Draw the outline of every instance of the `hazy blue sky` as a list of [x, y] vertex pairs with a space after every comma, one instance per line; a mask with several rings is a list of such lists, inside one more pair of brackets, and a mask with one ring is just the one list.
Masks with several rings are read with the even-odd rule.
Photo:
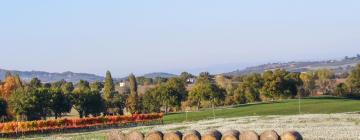
[[213, 0], [131, 0], [127, 1], [115, 0], [111, 1], [105, 0], [55, 0], [44, 1], [36, 0], [2, 0], [0, 4], [0, 68], [23, 70], [42, 70], [52, 72], [59, 72], [68, 71], [93, 73], [102, 75], [109, 69], [116, 77], [127, 75], [131, 72], [138, 74], [160, 71], [177, 73], [181, 71], [199, 72], [207, 70], [211, 72], [224, 72], [253, 65], [270, 62], [283, 62], [295, 60], [317, 60], [342, 58], [347, 55], [352, 56], [360, 52], [360, 0], [354, 0]]

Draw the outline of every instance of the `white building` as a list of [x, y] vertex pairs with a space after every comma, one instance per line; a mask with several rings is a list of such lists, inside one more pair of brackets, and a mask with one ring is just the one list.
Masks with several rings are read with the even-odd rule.
[[126, 83], [124, 82], [120, 82], [119, 85], [121, 87], [125, 87]]

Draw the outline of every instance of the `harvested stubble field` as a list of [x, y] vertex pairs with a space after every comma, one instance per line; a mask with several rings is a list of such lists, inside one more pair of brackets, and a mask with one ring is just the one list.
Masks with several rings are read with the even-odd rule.
[[[279, 133], [291, 130], [297, 130], [302, 134], [305, 140], [340, 140], [344, 139], [349, 140], [356, 140], [360, 139], [360, 114], [350, 113], [340, 113], [338, 114], [313, 114], [299, 115], [277, 116], [259, 116], [243, 117], [208, 120], [184, 123], [177, 123], [164, 125], [148, 126], [143, 126], [124, 129], [115, 129], [125, 132], [129, 132], [133, 130], [138, 130], [144, 133], [154, 130], [159, 130], [166, 132], [177, 130], [184, 132], [184, 131], [193, 129], [197, 130], [202, 134], [211, 129], [216, 129], [222, 132], [232, 129], [236, 129], [241, 131], [246, 130], [255, 130], [258, 134], [266, 130], [273, 129]], [[94, 132], [67, 134], [56, 134], [42, 138], [27, 138], [30, 139], [44, 139], [51, 140], [49, 139], [68, 140], [72, 139], [77, 140], [89, 140], [106, 139], [108, 133], [114, 129]]]
[[[151, 130], [159, 130], [166, 132], [175, 130], [184, 131], [192, 129], [195, 129], [203, 133], [211, 129], [217, 129], [223, 132], [230, 129], [236, 129], [241, 131], [246, 130], [254, 130], [259, 133], [269, 129], [273, 129], [280, 133], [290, 130], [296, 130], [300, 132], [306, 140], [339, 140], [343, 139], [356, 140], [360, 139], [360, 113], [343, 113], [346, 112], [353, 112], [360, 111], [360, 100], [356, 100], [330, 97], [322, 97], [318, 98], [303, 99], [302, 103], [302, 115], [293, 115], [298, 113], [297, 100], [289, 100], [278, 103], [266, 104], [246, 105], [229, 108], [217, 109], [216, 112], [217, 119], [211, 119], [212, 115], [212, 111], [207, 109], [197, 112], [192, 112], [188, 114], [188, 119], [192, 122], [183, 122], [185, 119], [185, 113], [180, 113], [172, 114], [165, 117], [166, 125], [146, 126], [142, 126], [129, 128], [117, 129], [124, 132], [128, 132], [134, 130], [139, 130], [145, 133]], [[106, 139], [108, 133], [115, 129], [90, 132], [63, 134], [49, 134], [30, 136], [22, 139], [53, 139], [66, 140], [70, 139], [81, 140], [89, 140]]]

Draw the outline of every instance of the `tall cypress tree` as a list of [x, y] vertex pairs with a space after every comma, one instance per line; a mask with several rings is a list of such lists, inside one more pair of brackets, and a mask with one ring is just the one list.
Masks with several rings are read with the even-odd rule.
[[115, 87], [113, 81], [110, 71], [107, 71], [106, 74], [104, 88], [103, 92], [104, 96], [104, 98], [106, 101], [110, 101], [114, 96]]
[[129, 77], [130, 89], [130, 93], [133, 94], [137, 94], [137, 83], [136, 78], [134, 74], [130, 74]]
[[128, 111], [133, 114], [136, 113], [140, 113], [140, 106], [141, 108], [137, 92], [137, 86], [136, 77], [132, 74], [129, 75], [130, 91], [130, 95], [127, 100], [126, 105]]

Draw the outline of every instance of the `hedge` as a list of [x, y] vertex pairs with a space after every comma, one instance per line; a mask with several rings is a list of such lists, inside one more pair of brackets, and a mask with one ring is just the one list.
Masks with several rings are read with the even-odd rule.
[[154, 121], [157, 120], [162, 120], [164, 114], [160, 113], [158, 114], [136, 114], [129, 116], [109, 116], [93, 117], [87, 118], [67, 119], [69, 118], [50, 120], [29, 121], [19, 122], [14, 122], [0, 123], [0, 134], [4, 135], [21, 133], [34, 132], [54, 131], [70, 129], [81, 129], [94, 127], [99, 126], [103, 126], [123, 124], [127, 124], [134, 123], [134, 124]]

